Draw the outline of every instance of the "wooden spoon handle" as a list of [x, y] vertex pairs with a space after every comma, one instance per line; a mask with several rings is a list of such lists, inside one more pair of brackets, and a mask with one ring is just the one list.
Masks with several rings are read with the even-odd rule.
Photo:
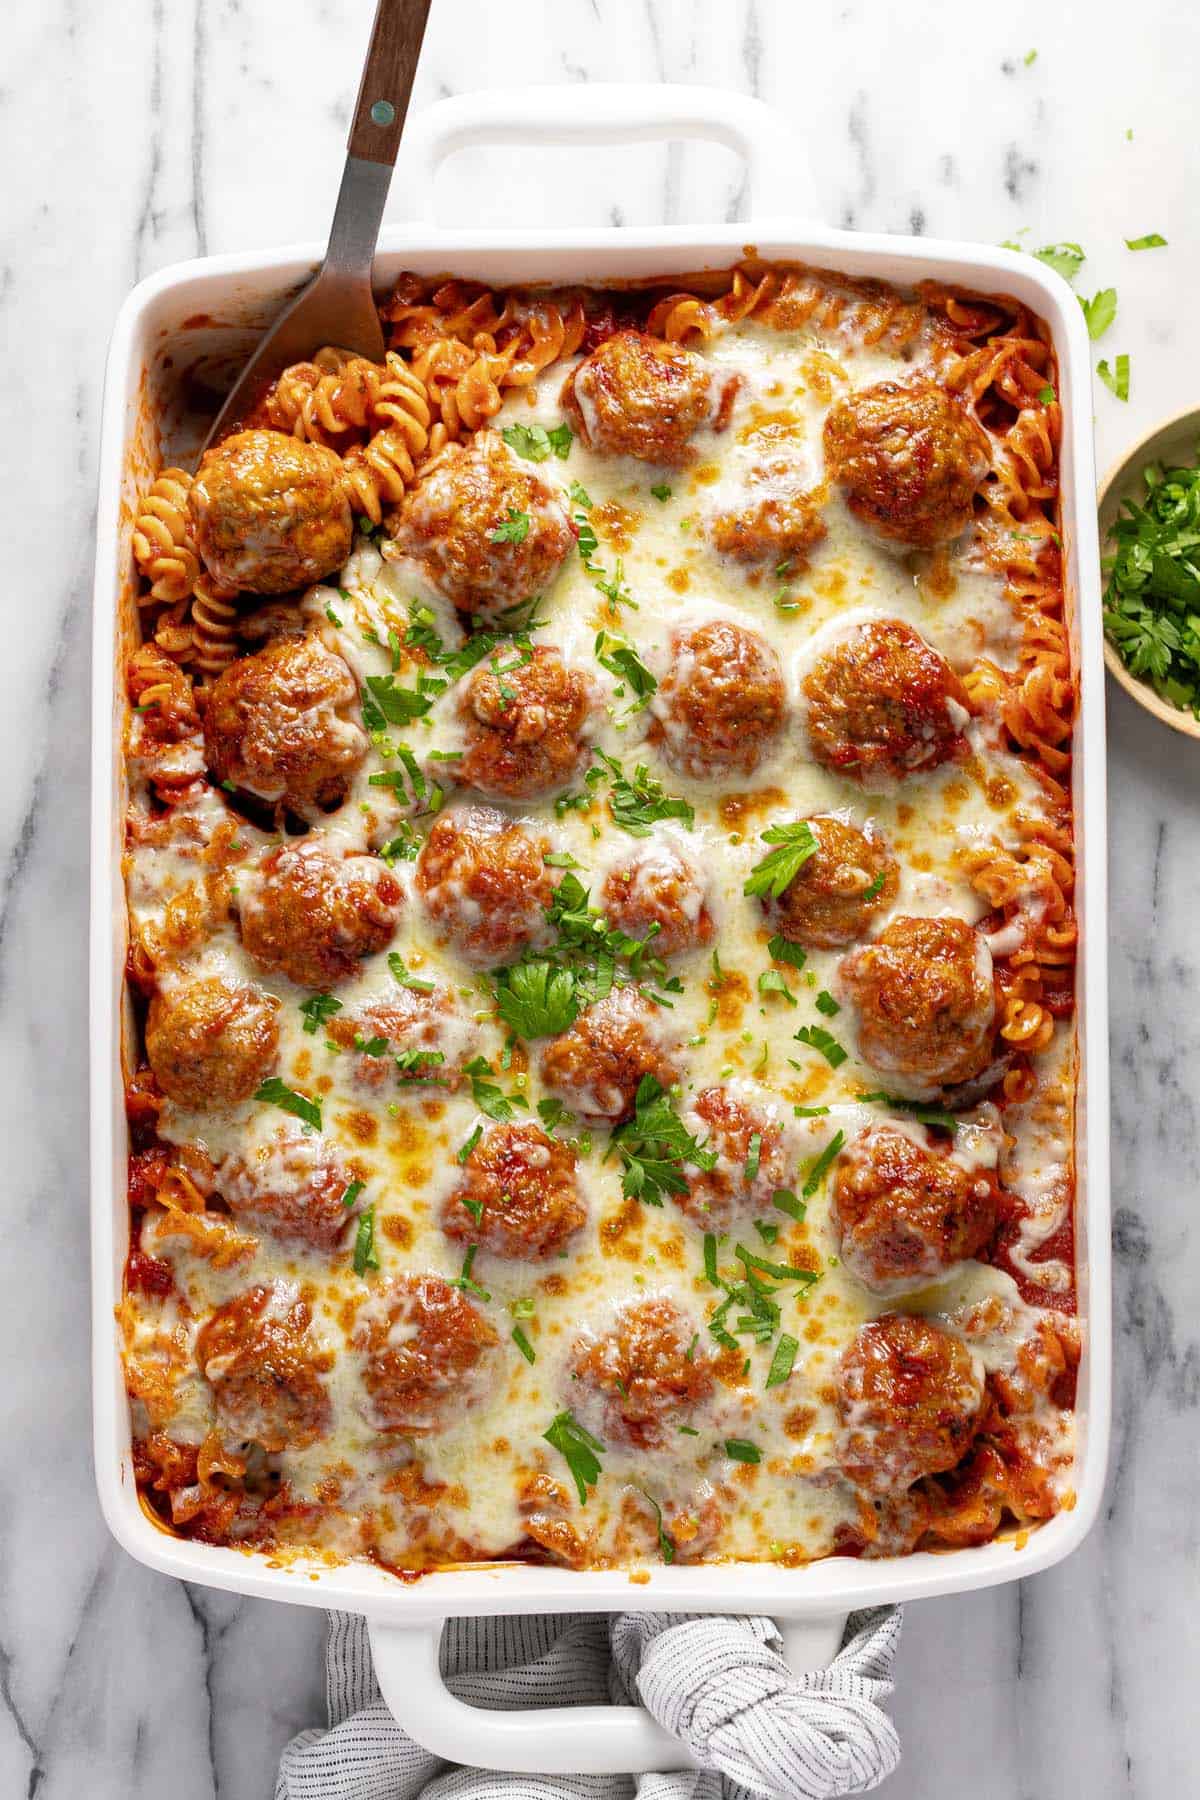
[[395, 162], [432, 0], [379, 0], [349, 134], [348, 153], [352, 157], [391, 167]]

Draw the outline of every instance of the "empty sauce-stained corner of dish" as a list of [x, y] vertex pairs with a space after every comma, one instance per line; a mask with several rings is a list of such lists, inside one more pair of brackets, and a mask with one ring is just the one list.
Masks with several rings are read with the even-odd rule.
[[[1073, 914], [1069, 751], [1074, 707], [1054, 498], [1058, 420], [1049, 334], [1017, 303], [759, 265], [705, 278], [702, 292], [490, 291], [405, 277], [383, 310], [391, 348], [382, 366], [328, 350], [284, 373], [219, 471], [146, 515], [144, 641], [129, 654], [128, 973], [145, 1049], [129, 1080], [131, 1247], [120, 1314], [140, 1491], [165, 1528], [209, 1542], [371, 1559], [400, 1571], [505, 1557], [598, 1568], [735, 1559], [787, 1562], [978, 1543], [1070, 1504], [1075, 1364]], [[303, 499], [306, 540], [341, 544], [347, 502], [356, 525], [348, 561], [311, 588], [278, 480], [279, 438], [326, 451]]]

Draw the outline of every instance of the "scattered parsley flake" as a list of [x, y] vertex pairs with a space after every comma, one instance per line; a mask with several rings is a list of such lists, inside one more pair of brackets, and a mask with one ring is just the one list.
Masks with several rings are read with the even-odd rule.
[[364, 1191], [365, 1184], [362, 1180], [356, 1179], [350, 1182], [342, 1196], [341, 1201], [342, 1207], [348, 1210], [353, 1207], [359, 1195]]
[[776, 1189], [772, 1196], [772, 1203], [776, 1209], [798, 1222], [802, 1222], [806, 1215], [806, 1205], [793, 1191], [786, 1189]]
[[[1161, 247], [1167, 247], [1167, 240], [1160, 234], [1155, 232], [1133, 239], [1125, 239], [1126, 247], [1131, 251], [1141, 251]], [[1127, 135], [1132, 136], [1132, 131]]]
[[752, 1133], [749, 1143], [747, 1157], [743, 1172], [743, 1180], [745, 1185], [750, 1186], [758, 1176], [761, 1156], [762, 1138], [761, 1133], [756, 1131]]
[[844, 1132], [839, 1129], [813, 1163], [803, 1184], [802, 1193], [805, 1200], [811, 1199], [818, 1191], [831, 1165], [844, 1146], [845, 1140]]
[[798, 1340], [789, 1334], [783, 1332], [779, 1337], [765, 1383], [767, 1389], [783, 1384], [791, 1374], [799, 1347]]
[[681, 1170], [685, 1162], [705, 1172], [713, 1168], [717, 1157], [689, 1132], [673, 1108], [670, 1097], [653, 1075], [645, 1074], [638, 1085], [633, 1118], [615, 1128], [609, 1146], [618, 1152], [623, 1163], [622, 1191], [625, 1196], [661, 1207], [665, 1194], [687, 1194], [689, 1185]]
[[528, 512], [514, 507], [509, 507], [505, 520], [487, 535], [492, 543], [508, 543], [519, 545], [524, 542], [529, 532], [531, 520]]
[[1097, 366], [1097, 374], [1117, 399], [1124, 402], [1128, 402], [1130, 383], [1130, 359], [1128, 354], [1121, 353], [1115, 359], [1115, 367], [1111, 369], [1106, 359], [1102, 359]]
[[886, 878], [886, 870], [881, 870], [863, 891], [860, 897], [864, 901], [873, 901], [879, 897], [883, 890]]
[[818, 992], [815, 1003], [818, 1011], [827, 1017], [834, 1017], [839, 1014], [841, 1007], [834, 997], [827, 990], [823, 989]]
[[803, 969], [807, 960], [807, 952], [803, 947], [790, 941], [777, 933], [768, 940], [767, 949], [773, 960], [787, 964], [799, 971]]
[[1057, 396], [1053, 386], [1047, 385], [1040, 390], [1037, 396], [1039, 403], [1045, 405], [1056, 404]]
[[526, 1361], [532, 1365], [536, 1360], [536, 1353], [530, 1340], [522, 1327], [518, 1324], [513, 1327], [511, 1333], [511, 1338]]
[[[1079, 295], [1080, 304], [1085, 318], [1090, 339], [1094, 342], [1104, 335], [1114, 322], [1117, 314], [1117, 293], [1114, 287], [1100, 290], [1090, 301]], [[1042, 398], [1047, 390], [1043, 390]]]
[[316, 993], [300, 1004], [299, 1010], [304, 1019], [304, 1032], [309, 1035], [316, 1035], [318, 1029], [327, 1020], [342, 1009], [343, 1003], [331, 994], [325, 993]]
[[788, 1005], [795, 1007], [798, 1003], [781, 972], [775, 968], [761, 972], [756, 980], [759, 994], [765, 996], [771, 993], [776, 993], [786, 1000]]
[[1065, 279], [1071, 282], [1086, 258], [1085, 253], [1078, 243], [1070, 242], [1062, 242], [1045, 246], [1033, 252], [1036, 257]]
[[557, 1415], [542, 1437], [565, 1458], [575, 1483], [580, 1503], [586, 1505], [588, 1488], [596, 1485], [602, 1470], [599, 1459], [606, 1447], [582, 1427], [569, 1409]]
[[655, 1518], [658, 1542], [663, 1562], [668, 1565], [674, 1562], [676, 1551], [674, 1543], [664, 1529], [662, 1509], [658, 1502], [644, 1489], [640, 1489], [652, 1510]]
[[650, 494], [660, 502], [665, 502], [672, 497], [672, 489], [667, 483], [657, 483], [650, 487]]
[[398, 984], [413, 991], [424, 993], [434, 993], [436, 983], [420, 979], [410, 973], [401, 955], [397, 952], [390, 952], [387, 959], [389, 970]]
[[724, 1450], [731, 1459], [740, 1462], [750, 1464], [758, 1464], [761, 1460], [761, 1451], [759, 1447], [745, 1440], [735, 1439], [724, 1440]]
[[514, 965], [501, 973], [496, 986], [497, 1009], [505, 1025], [519, 1037], [527, 1040], [561, 1034], [573, 1025], [579, 1013], [575, 978], [569, 969], [560, 968], [547, 959], [536, 959]]
[[460, 1147], [456, 1154], [459, 1163], [465, 1165], [481, 1139], [483, 1128], [477, 1123], [469, 1136]]
[[818, 844], [807, 820], [774, 826], [762, 834], [762, 842], [775, 846], [754, 868], [743, 885], [744, 895], [778, 899], [806, 862], [817, 852]]
[[832, 1068], [837, 1068], [847, 1060], [847, 1052], [829, 1032], [820, 1026], [806, 1026], [800, 1028], [794, 1035], [797, 1040], [818, 1051], [822, 1055]]
[[378, 1271], [380, 1264], [375, 1238], [375, 1209], [372, 1205], [360, 1214], [355, 1237], [353, 1256], [353, 1267], [356, 1274], [363, 1277], [368, 1270]]
[[473, 1279], [472, 1269], [479, 1246], [472, 1242], [467, 1248], [459, 1275], [451, 1280], [449, 1285], [462, 1291], [471, 1293], [486, 1302], [490, 1301], [492, 1295]]
[[315, 1100], [301, 1094], [289, 1087], [278, 1077], [270, 1077], [261, 1084], [253, 1096], [256, 1100], [274, 1104], [317, 1130], [322, 1129], [322, 1108], [320, 1099]]

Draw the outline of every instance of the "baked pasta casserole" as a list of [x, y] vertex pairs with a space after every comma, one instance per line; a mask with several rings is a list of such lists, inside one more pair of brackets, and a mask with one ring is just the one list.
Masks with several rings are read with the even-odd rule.
[[1074, 1381], [1072, 851], [1069, 764], [1074, 705], [1056, 518], [1060, 415], [1049, 332], [1018, 302], [925, 285], [914, 291], [754, 261], [671, 288], [507, 291], [403, 276], [383, 308], [390, 348], [381, 366], [330, 348], [287, 370], [193, 474], [167, 467], [142, 499], [134, 533], [142, 639], [128, 657], [128, 970], [141, 1052], [129, 1075], [131, 1241], [121, 1319], [140, 1494], [165, 1531], [282, 1556], [365, 1557], [400, 1573], [501, 1558], [637, 1570], [662, 1562], [881, 1556], [1016, 1537], [1072, 1503]]

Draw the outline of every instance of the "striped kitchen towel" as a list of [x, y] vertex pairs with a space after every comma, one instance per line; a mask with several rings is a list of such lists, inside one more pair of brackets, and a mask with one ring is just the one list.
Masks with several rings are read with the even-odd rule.
[[375, 1684], [365, 1620], [355, 1615], [331, 1614], [327, 1654], [328, 1731], [303, 1731], [286, 1747], [281, 1762], [275, 1800], [633, 1800], [739, 1800], [750, 1795], [782, 1800], [822, 1800], [870, 1791], [898, 1767], [899, 1738], [881, 1703], [892, 1691], [891, 1673], [901, 1630], [902, 1612], [893, 1606], [852, 1614], [840, 1652], [828, 1668], [793, 1675], [779, 1654], [780, 1638], [770, 1618], [666, 1614], [562, 1615], [449, 1620], [442, 1640], [442, 1664], [449, 1688], [466, 1702], [490, 1708], [640, 1702], [688, 1747], [703, 1768], [641, 1777], [496, 1773], [448, 1764], [417, 1745], [394, 1721]]

